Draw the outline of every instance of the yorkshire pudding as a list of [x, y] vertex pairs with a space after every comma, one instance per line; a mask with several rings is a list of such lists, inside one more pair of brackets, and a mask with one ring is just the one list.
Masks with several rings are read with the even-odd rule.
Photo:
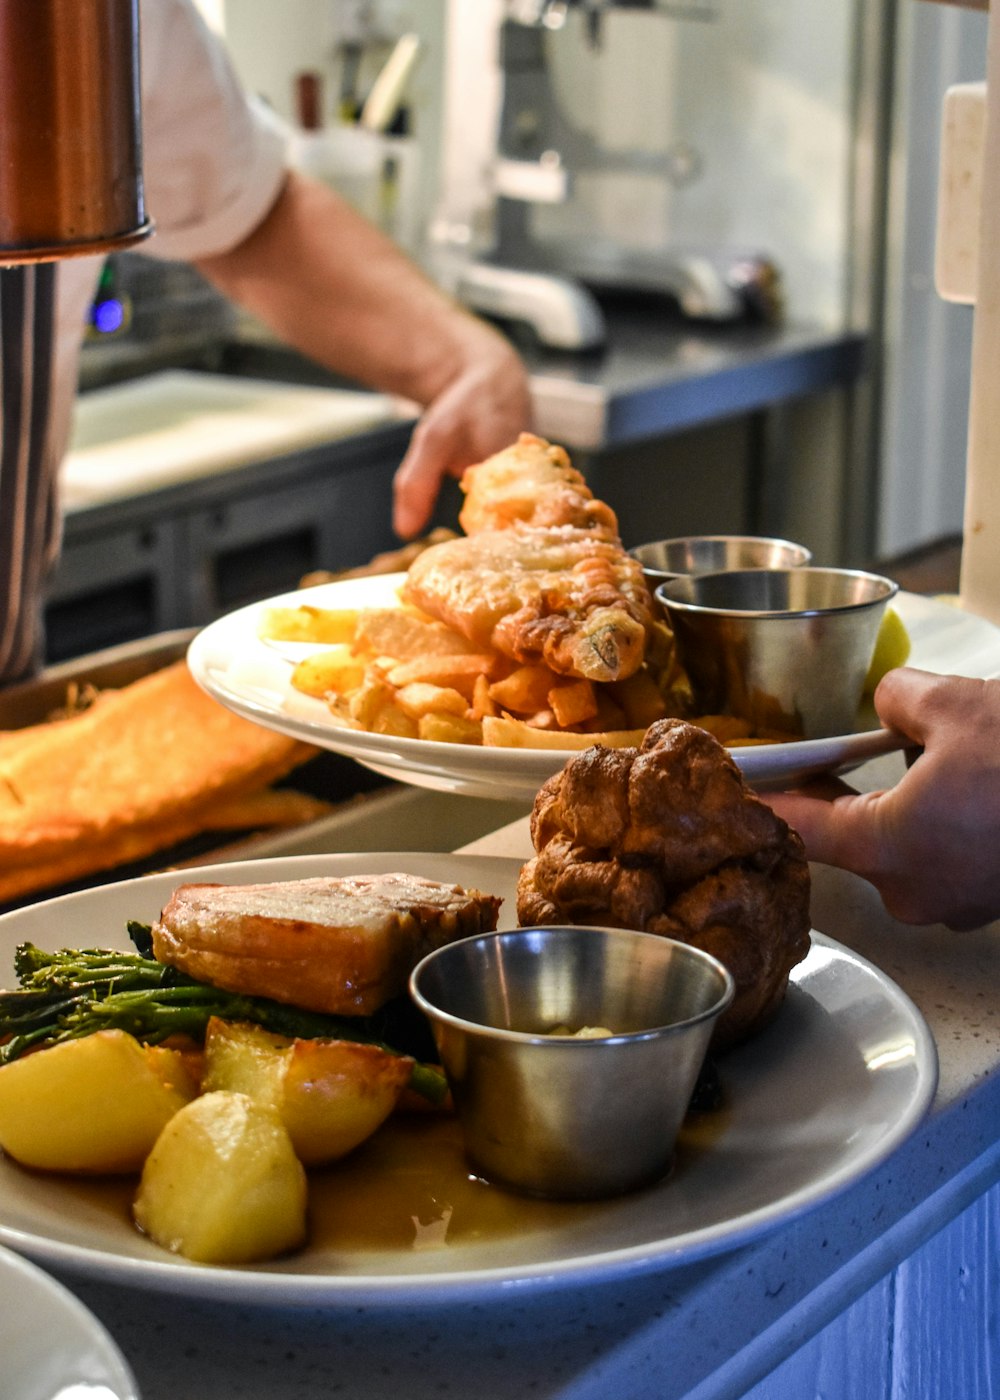
[[536, 855], [521, 869], [516, 908], [521, 925], [564, 923], [626, 927], [672, 937], [714, 954], [734, 976], [737, 996], [717, 1027], [713, 1048], [722, 1049], [755, 1033], [771, 1019], [783, 1000], [790, 971], [808, 952], [810, 879], [801, 839], [749, 788], [729, 752], [705, 730], [679, 719], [665, 719], [651, 725], [641, 747], [612, 750], [598, 745], [573, 756], [538, 792], [530, 822]]

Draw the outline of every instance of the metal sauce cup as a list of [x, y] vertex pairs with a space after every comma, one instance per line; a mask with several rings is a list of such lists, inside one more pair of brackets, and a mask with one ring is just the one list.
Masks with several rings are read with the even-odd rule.
[[[734, 996], [733, 979], [720, 962], [700, 950], [664, 937], [619, 929], [554, 925], [485, 935], [446, 945], [424, 958], [409, 981], [413, 998], [429, 1019], [463, 1131], [467, 1156], [478, 1175], [530, 1194], [552, 1198], [596, 1198], [622, 1193], [661, 1178], [670, 1168], [676, 1140], [716, 1022]], [[615, 1034], [594, 1040], [550, 1032], [558, 1028], [575, 1032], [586, 1027], [608, 1029]]]
[[788, 570], [743, 570], [672, 579], [660, 585], [655, 594], [671, 621], [681, 661], [691, 681], [696, 706], [701, 713], [727, 713], [747, 720], [759, 734], [775, 733], [794, 738], [821, 738], [853, 732], [882, 617], [899, 586], [887, 578], [857, 570], [808, 567]]
[[802, 567], [811, 563], [812, 553], [803, 545], [777, 538], [737, 535], [697, 535], [647, 542], [628, 551], [641, 565], [648, 584], [651, 588], [668, 579], [679, 576], [753, 568], [781, 569]]

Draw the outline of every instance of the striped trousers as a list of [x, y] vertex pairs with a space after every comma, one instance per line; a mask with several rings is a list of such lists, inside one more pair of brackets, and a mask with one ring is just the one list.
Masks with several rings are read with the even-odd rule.
[[42, 605], [46, 574], [58, 523], [54, 520], [57, 453], [53, 450], [50, 414], [53, 356], [55, 266], [54, 262], [0, 267], [0, 684], [28, 675], [42, 662]]

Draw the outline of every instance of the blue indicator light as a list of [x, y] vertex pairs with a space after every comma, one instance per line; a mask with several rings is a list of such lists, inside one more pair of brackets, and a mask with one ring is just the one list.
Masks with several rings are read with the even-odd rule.
[[123, 304], [117, 299], [109, 299], [95, 303], [92, 312], [92, 321], [95, 328], [100, 334], [111, 334], [121, 329], [124, 322], [125, 316]]

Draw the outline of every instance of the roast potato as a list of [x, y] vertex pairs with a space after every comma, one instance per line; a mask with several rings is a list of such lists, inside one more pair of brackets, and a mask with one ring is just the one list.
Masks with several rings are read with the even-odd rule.
[[410, 1078], [413, 1060], [370, 1045], [338, 1040], [290, 1040], [251, 1024], [211, 1019], [206, 1033], [203, 1089], [238, 1091], [278, 1111], [301, 1161], [311, 1167], [341, 1158], [373, 1133], [389, 1115]]
[[164, 1128], [146, 1160], [132, 1212], [137, 1225], [160, 1246], [199, 1263], [236, 1264], [268, 1259], [298, 1247], [306, 1237], [307, 1187], [305, 1173], [277, 1111], [240, 1093], [217, 1091], [204, 1094], [181, 1109]]
[[130, 1173], [138, 1170], [166, 1123], [199, 1091], [182, 1053], [168, 1048], [143, 1045], [122, 1030], [103, 1030], [77, 1040], [70, 1040], [31, 1053], [0, 1068], [0, 1148], [26, 1167], [70, 1173]]

